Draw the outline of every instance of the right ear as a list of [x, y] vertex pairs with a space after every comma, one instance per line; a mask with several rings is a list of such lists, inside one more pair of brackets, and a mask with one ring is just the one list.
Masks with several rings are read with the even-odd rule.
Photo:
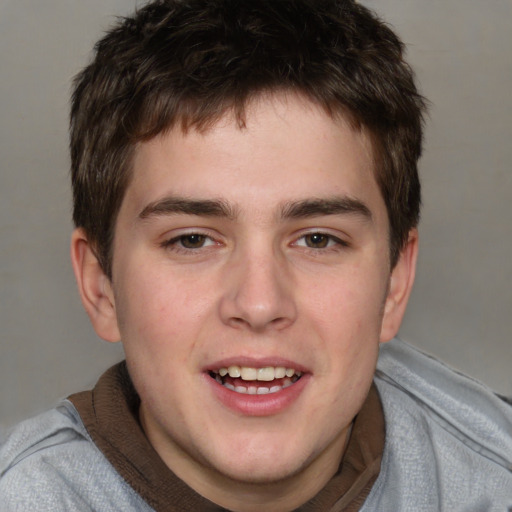
[[71, 259], [74, 272], [83, 305], [98, 336], [109, 342], [116, 342], [120, 340], [120, 335], [117, 320], [114, 296], [111, 280], [105, 274], [83, 229], [78, 228], [73, 231], [71, 242]]

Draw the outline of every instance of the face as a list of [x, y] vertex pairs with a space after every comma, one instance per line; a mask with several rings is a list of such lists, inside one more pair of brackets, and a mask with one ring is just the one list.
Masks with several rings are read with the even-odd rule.
[[111, 300], [131, 375], [142, 400], [140, 419], [150, 440], [169, 467], [194, 487], [222, 488], [222, 483], [256, 484], [282, 481], [336, 469], [342, 454], [351, 422], [364, 401], [372, 379], [390, 300], [389, 236], [386, 209], [375, 180], [370, 143], [364, 133], [353, 131], [346, 121], [333, 119], [305, 100], [291, 95], [252, 102], [247, 113], [247, 126], [241, 130], [230, 114], [205, 132], [173, 130], [137, 147], [132, 178], [120, 209], [115, 232]]

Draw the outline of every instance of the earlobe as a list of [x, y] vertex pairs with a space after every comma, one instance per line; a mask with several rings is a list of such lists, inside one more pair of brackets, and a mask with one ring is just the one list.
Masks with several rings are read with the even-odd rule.
[[385, 342], [391, 340], [397, 333], [402, 321], [414, 282], [418, 250], [418, 233], [416, 229], [412, 229], [409, 234], [408, 242], [401, 252], [399, 259], [391, 273], [388, 291], [385, 303], [381, 331], [380, 342]]
[[83, 229], [78, 228], [73, 231], [71, 242], [71, 258], [76, 280], [83, 305], [98, 336], [109, 342], [116, 342], [120, 340], [120, 336], [117, 321], [114, 296], [111, 281], [105, 274]]

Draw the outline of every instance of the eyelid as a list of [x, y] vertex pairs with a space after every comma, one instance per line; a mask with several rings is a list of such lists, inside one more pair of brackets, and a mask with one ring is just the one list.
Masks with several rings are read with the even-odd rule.
[[[333, 234], [329, 229], [315, 228], [310, 228], [296, 234], [292, 243], [291, 246], [302, 247], [315, 251], [318, 251], [335, 248], [336, 246], [343, 247], [350, 247], [349, 241], [347, 240], [348, 236], [342, 236], [338, 231], [338, 234]], [[305, 244], [299, 244], [298, 242], [306, 237], [312, 235], [321, 235], [326, 237], [329, 239], [328, 243], [326, 247], [320, 248], [309, 247]]]
[[[208, 248], [217, 245], [221, 245], [220, 236], [217, 236], [211, 232], [211, 230], [204, 228], [196, 228], [193, 227], [189, 228], [185, 228], [174, 230], [162, 237], [162, 239], [159, 245], [164, 248], [170, 248], [172, 247], [178, 250], [189, 252], [196, 252], [200, 249]], [[195, 235], [201, 236], [210, 241], [207, 244], [197, 248], [188, 248], [179, 245], [180, 240], [185, 237]]]
[[[203, 245], [199, 247], [194, 249], [204, 248], [212, 245], [216, 245], [215, 241], [212, 237], [199, 233], [186, 233], [188, 234], [183, 234], [173, 238], [167, 242], [168, 246], [170, 244], [179, 243], [183, 241], [181, 240], [188, 237], [197, 236], [202, 237], [204, 241]], [[182, 247], [188, 250], [192, 250], [192, 248], [186, 247]]]

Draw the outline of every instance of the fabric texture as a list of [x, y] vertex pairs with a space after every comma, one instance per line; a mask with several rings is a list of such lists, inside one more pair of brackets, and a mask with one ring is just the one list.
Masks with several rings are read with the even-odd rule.
[[421, 353], [399, 339], [382, 346], [375, 380], [381, 396], [386, 420], [386, 445], [380, 475], [361, 511], [393, 511], [512, 512], [512, 407], [482, 384], [448, 368], [438, 360]]
[[[386, 425], [386, 437], [380, 472], [360, 510], [364, 512], [375, 511], [394, 511], [507, 512], [512, 506], [512, 407], [484, 386], [449, 369], [437, 361], [398, 340], [382, 345], [375, 381], [382, 403]], [[0, 449], [0, 510], [4, 512], [23, 511], [147, 511], [154, 510], [111, 465], [91, 438], [75, 407], [68, 401], [64, 401], [55, 409], [22, 423], [9, 435]], [[220, 510], [205, 500], [205, 508], [182, 504], [177, 509], [171, 501], [168, 510]], [[337, 512], [348, 510], [342, 498], [338, 503], [330, 501], [329, 508], [303, 509]], [[153, 469], [152, 456], [148, 456], [147, 467], [138, 468], [142, 479]], [[187, 496], [196, 494], [185, 486]]]

